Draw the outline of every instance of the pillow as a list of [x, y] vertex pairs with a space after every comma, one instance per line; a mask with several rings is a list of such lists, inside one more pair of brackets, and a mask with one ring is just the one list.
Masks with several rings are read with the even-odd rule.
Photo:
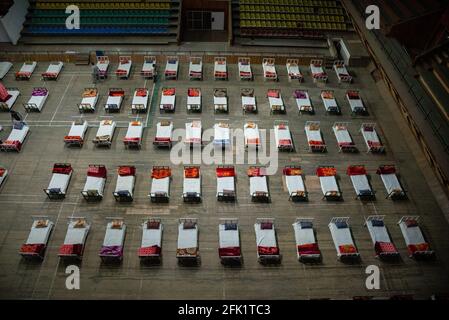
[[237, 224], [235, 223], [226, 223], [225, 226], [225, 230], [237, 230]]
[[24, 128], [24, 123], [22, 122], [15, 122], [13, 126], [13, 129], [22, 130], [23, 126]]
[[264, 230], [269, 230], [273, 229], [273, 224], [270, 222], [263, 222], [265, 223], [261, 223], [261, 229]]
[[336, 222], [335, 224], [339, 230], [340, 229], [348, 228], [348, 226], [346, 222]]
[[191, 221], [187, 222], [184, 222], [183, 227], [185, 229], [195, 229], [196, 224], [194, 222], [190, 222]]
[[301, 223], [300, 221], [301, 229], [312, 229], [313, 227], [313, 223], [308, 221], [302, 221]]
[[83, 219], [78, 219], [75, 223], [73, 227], [76, 228], [84, 228], [85, 226], [85, 220]]
[[115, 221], [112, 221], [111, 229], [121, 229], [122, 227], [122, 221], [118, 220], [113, 220]]
[[38, 220], [36, 223], [35, 228], [43, 228], [47, 227], [47, 220]]
[[406, 225], [408, 228], [413, 227], [418, 227], [418, 224], [416, 220], [412, 219], [413, 220], [409, 220], [405, 221]]
[[147, 229], [159, 229], [160, 223], [159, 221], [148, 221], [147, 224]]
[[61, 193], [61, 189], [59, 188], [51, 188], [50, 190], [49, 188], [49, 193], [53, 194], [57, 194]]
[[371, 223], [373, 227], [382, 227], [384, 226], [384, 222], [381, 220], [371, 220]]

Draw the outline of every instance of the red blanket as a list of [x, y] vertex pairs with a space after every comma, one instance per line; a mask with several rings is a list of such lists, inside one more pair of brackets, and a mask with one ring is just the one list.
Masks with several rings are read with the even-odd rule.
[[66, 174], [66, 175], [70, 174], [71, 171], [72, 173], [72, 167], [68, 165], [69, 166], [61, 165], [54, 165], [53, 170], [52, 172], [55, 173], [62, 174]]
[[134, 176], [136, 171], [135, 167], [133, 166], [120, 166], [118, 169], [118, 174], [121, 176]]
[[89, 176], [95, 177], [104, 178], [107, 176], [107, 172], [106, 167], [102, 166], [89, 166], [89, 168], [87, 174]]
[[216, 171], [216, 176], [219, 177], [231, 177], [235, 176], [235, 170], [232, 166], [232, 168], [217, 168]]
[[171, 175], [171, 170], [168, 168], [157, 168], [152, 170], [152, 178], [159, 179], [160, 179], [172, 176]]
[[240, 247], [228, 247], [224, 248], [220, 248], [218, 249], [219, 255], [220, 257], [233, 256], [239, 256], [241, 255], [241, 251]]
[[31, 254], [42, 254], [42, 253], [45, 248], [45, 244], [23, 244], [20, 249], [20, 253]]
[[383, 165], [385, 166], [380, 166], [376, 173], [379, 174], [395, 174], [396, 172], [395, 166], [391, 165]]
[[59, 255], [74, 255], [81, 256], [83, 252], [83, 245], [81, 244], [74, 244], [68, 245], [64, 244], [60, 247], [59, 251]]
[[366, 175], [367, 173], [365, 167], [361, 165], [357, 165], [353, 166], [349, 166], [347, 169], [347, 175], [351, 176], [352, 175]]
[[279, 255], [279, 248], [277, 247], [270, 247], [258, 246], [258, 251], [259, 255]]
[[301, 168], [297, 167], [299, 168], [284, 168], [283, 170], [283, 174], [287, 176], [291, 176], [300, 175], [302, 174], [302, 172]]
[[396, 248], [393, 243], [385, 242], [376, 242], [375, 245], [375, 251], [377, 255], [381, 254], [382, 253], [396, 253], [398, 252]]
[[140, 257], [154, 255], [160, 255], [161, 251], [161, 249], [159, 246], [155, 245], [154, 246], [146, 247], [142, 247], [138, 249], [138, 256]]
[[320, 254], [320, 251], [317, 243], [309, 243], [311, 244], [298, 245], [297, 248], [297, 252], [301, 255], [307, 255], [316, 254]]
[[324, 176], [335, 176], [337, 173], [336, 169], [333, 167], [318, 167], [316, 171], [317, 176], [321, 177]]
[[414, 253], [419, 252], [425, 252], [430, 250], [430, 247], [428, 243], [422, 243], [418, 244], [412, 244], [407, 246], [409, 254], [413, 255]]
[[340, 254], [348, 254], [357, 253], [357, 250], [354, 245], [350, 244], [346, 244], [348, 245], [341, 245], [338, 247], [339, 249]]

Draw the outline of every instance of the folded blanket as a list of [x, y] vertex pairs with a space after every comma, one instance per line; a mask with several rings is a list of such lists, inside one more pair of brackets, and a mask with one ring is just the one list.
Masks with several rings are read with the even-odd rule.
[[174, 95], [175, 94], [175, 90], [174, 88], [170, 88], [168, 89], [164, 89], [163, 91], [163, 95], [168, 96]]
[[283, 170], [283, 174], [287, 176], [295, 176], [303, 174], [301, 168], [297, 167], [298, 168], [284, 168]]
[[279, 248], [277, 247], [273, 247], [257, 246], [259, 255], [279, 255]]
[[171, 176], [171, 169], [169, 168], [153, 168], [151, 177], [157, 179], [159, 179], [166, 178]]
[[350, 254], [357, 253], [357, 250], [354, 245], [350, 244], [346, 244], [348, 245], [342, 245], [338, 246], [340, 254]]
[[102, 256], [121, 257], [123, 256], [123, 246], [102, 246], [101, 250], [100, 251], [100, 255]]
[[232, 166], [232, 168], [218, 168], [216, 169], [216, 173], [217, 177], [231, 177], [235, 176], [235, 170]]
[[198, 248], [194, 247], [190, 248], [187, 248], [177, 249], [177, 255], [180, 256], [189, 256], [194, 257], [198, 255]]
[[430, 247], [428, 243], [421, 243], [419, 244], [411, 244], [407, 246], [409, 254], [413, 255], [414, 254], [418, 252], [423, 252], [430, 251]]
[[161, 249], [159, 246], [155, 245], [154, 246], [144, 247], [139, 248], [138, 251], [138, 255], [139, 257], [143, 257], [153, 255], [160, 255], [161, 253]]
[[303, 255], [319, 254], [321, 253], [320, 251], [317, 243], [311, 243], [309, 244], [297, 245], [297, 250], [298, 254]]
[[318, 167], [316, 171], [318, 177], [327, 176], [335, 176], [337, 173], [336, 169], [333, 167]]
[[48, 94], [48, 90], [44, 88], [34, 88], [32, 92], [32, 96], [46, 96]]
[[37, 254], [41, 255], [46, 247], [45, 244], [23, 244], [20, 249], [20, 253], [27, 254]]
[[142, 97], [146, 97], [147, 95], [147, 90], [145, 89], [137, 89], [136, 94], [136, 96]]
[[240, 247], [227, 247], [225, 248], [219, 248], [218, 250], [220, 258], [221, 257], [228, 257], [237, 256], [237, 257], [241, 255], [241, 251]]
[[389, 242], [380, 242], [376, 241], [375, 244], [375, 251], [377, 255], [381, 254], [382, 253], [396, 253], [398, 252], [396, 248], [393, 243]]
[[74, 255], [81, 256], [83, 252], [83, 244], [74, 244], [66, 245], [68, 244], [64, 244], [60, 247], [59, 251], [59, 255]]
[[199, 178], [199, 168], [197, 167], [191, 167], [189, 168], [185, 168], [184, 171], [185, 178]]

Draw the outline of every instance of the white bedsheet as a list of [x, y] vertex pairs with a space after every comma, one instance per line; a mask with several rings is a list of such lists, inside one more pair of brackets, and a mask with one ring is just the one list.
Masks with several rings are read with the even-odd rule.
[[380, 177], [383, 182], [388, 194], [389, 194], [394, 190], [403, 190], [397, 177], [396, 174], [381, 174]]
[[125, 138], [142, 138], [143, 126], [141, 125], [136, 126], [138, 125], [133, 126], [132, 124], [129, 124]]
[[338, 107], [337, 103], [335, 99], [328, 99], [322, 98], [323, 103], [325, 107], [326, 111], [329, 111], [329, 109], [333, 109], [338, 108]]
[[214, 127], [214, 143], [217, 144], [222, 145], [223, 143], [227, 144], [230, 143], [230, 128], [228, 127], [220, 127], [220, 125], [219, 124], [215, 124]]
[[257, 223], [254, 225], [256, 236], [256, 240], [257, 246], [268, 247], [277, 247], [277, 243], [275, 233], [274, 226], [273, 224], [273, 229], [266, 229], [262, 230], [261, 228], [261, 224]]
[[43, 228], [36, 228], [37, 221], [34, 221], [31, 230], [25, 243], [28, 244], [47, 244], [50, 234], [54, 224], [53, 222], [47, 220], [47, 226]]
[[305, 192], [305, 188], [302, 176], [300, 175], [296, 175], [294, 176], [285, 176], [286, 185], [288, 190], [289, 194], [293, 194], [291, 193], [299, 191]]
[[144, 97], [140, 96], [137, 96], [137, 92], [135, 92], [133, 97], [132, 104], [133, 105], [144, 105], [145, 110], [147, 107], [149, 97], [148, 94]]
[[100, 121], [100, 125], [97, 131], [96, 136], [97, 137], [109, 136], [111, 140], [114, 133], [116, 126], [115, 120], [114, 122], [113, 120], [112, 124], [108, 125], [103, 124], [103, 120], [101, 123]]
[[163, 228], [161, 223], [159, 224], [159, 228], [157, 229], [148, 229], [145, 221], [142, 225], [142, 236], [141, 247], [148, 247], [157, 246], [161, 248], [162, 236], [162, 232]]
[[53, 173], [50, 181], [48, 187], [48, 189], [58, 189], [58, 187], [61, 191], [61, 193], [65, 194], [72, 174], [72, 172], [69, 174], [67, 174]]
[[335, 223], [330, 223], [329, 226], [334, 244], [337, 251], [337, 252], [341, 252], [339, 250], [339, 246], [342, 245], [353, 245], [355, 246], [351, 235], [350, 228], [344, 228], [338, 229]]
[[76, 221], [73, 221], [69, 223], [67, 231], [64, 242], [64, 246], [65, 245], [84, 244], [90, 228], [88, 225], [82, 228], [75, 228]]
[[100, 196], [103, 196], [104, 186], [105, 188], [106, 179], [97, 177], [87, 176], [87, 177], [83, 190], [85, 192], [92, 190], [93, 190], [97, 191]]
[[109, 61], [104, 61], [106, 62], [97, 62], [97, 64], [96, 64], [100, 72], [106, 72], [108, 68], [109, 64]]
[[311, 244], [316, 243], [316, 241], [313, 228], [310, 228], [302, 229], [301, 226], [299, 222], [295, 222], [293, 225], [295, 236], [296, 245], [300, 245]]
[[73, 121], [72, 124], [68, 134], [68, 136], [80, 137], [83, 139], [88, 126], [88, 124], [89, 123], [85, 122], [82, 124], [75, 124]]
[[223, 193], [225, 190], [228, 191], [235, 191], [235, 177], [217, 177], [217, 195], [216, 193], [217, 197], [219, 193]]
[[58, 62], [56, 63], [51, 63], [48, 67], [46, 72], [48, 73], [52, 73], [59, 74], [63, 66], [63, 62]]
[[351, 143], [353, 142], [348, 130], [346, 129], [338, 129], [334, 127], [333, 126], [333, 130], [336, 137], [337, 142], [340, 143]]
[[46, 100], [48, 96], [48, 91], [47, 94], [44, 96], [31, 96], [29, 100], [28, 99], [28, 104], [35, 104], [38, 110], [41, 111]]
[[198, 178], [184, 178], [183, 185], [183, 193], [197, 193], [199, 196], [201, 193], [201, 176]]
[[242, 96], [242, 107], [246, 105], [252, 106], [256, 106], [256, 101], [255, 97], [252, 97]]
[[337, 192], [339, 191], [337, 183], [335, 176], [322, 176], [324, 177], [319, 177], [320, 181], [320, 183], [323, 194], [324, 195], [328, 192], [333, 192], [333, 191]]
[[308, 126], [305, 127], [306, 136], [308, 141], [319, 141], [323, 142], [320, 130], [310, 130]]
[[258, 177], [249, 177], [250, 183], [250, 196], [254, 194], [256, 192], [264, 192], [268, 193], [268, 189], [267, 178], [266, 176], [260, 177], [256, 176]]
[[29, 127], [27, 126], [22, 126], [24, 127], [20, 130], [16, 129], [13, 129], [7, 139], [7, 140], [12, 141], [20, 141], [22, 144], [25, 139], [29, 130]]
[[366, 224], [371, 238], [373, 243], [380, 242], [392, 243], [390, 238], [387, 230], [385, 226], [374, 226], [373, 227], [372, 222], [371, 220], [366, 222]]
[[8, 94], [12, 96], [8, 99], [8, 100], [4, 102], [9, 110], [12, 108], [17, 99], [20, 94], [20, 91], [16, 90], [7, 90]]
[[287, 125], [285, 129], [277, 129], [280, 127], [276, 126], [275, 127], [275, 135], [276, 145], [279, 146], [279, 141], [282, 140], [290, 140], [291, 144], [292, 143], [292, 139], [290, 131], [288, 126]]
[[178, 68], [178, 63], [180, 62], [176, 61], [175, 63], [169, 63], [169, 61], [167, 61], [166, 66], [166, 71], [173, 71], [177, 72]]
[[362, 130], [362, 133], [366, 143], [368, 143], [368, 141], [376, 142], [380, 143], [380, 141], [378, 137], [377, 133], [375, 129], [372, 130], [374, 131], [368, 131]]
[[4, 79], [2, 78], [8, 73], [12, 66], [12, 63], [10, 62], [0, 62], [0, 79]]
[[419, 226], [413, 227], [407, 227], [406, 223], [404, 221], [399, 224], [399, 225], [403, 235], [405, 241], [407, 245], [426, 243], [425, 239]]
[[90, 108], [95, 108], [98, 99], [98, 95], [94, 97], [83, 97], [81, 101], [81, 104], [89, 105], [92, 107]]
[[120, 107], [123, 99], [123, 96], [108, 96], [107, 101], [105, 105], [117, 105], [117, 107]]
[[165, 96], [167, 95], [162, 95], [160, 104], [163, 105], [170, 105], [174, 106], [175, 104], [175, 95]]
[[151, 193], [166, 193], [168, 197], [170, 181], [170, 177], [164, 177], [166, 178], [158, 179], [153, 178], [152, 180], [151, 189]]
[[189, 72], [202, 72], [202, 63], [198, 63], [198, 64], [190, 62], [189, 68]]
[[312, 74], [314, 75], [315, 74], [319, 74], [324, 73], [324, 69], [320, 66], [318, 67], [314, 65], [311, 64], [310, 66]]
[[121, 229], [112, 229], [112, 222], [109, 222], [107, 225], [106, 231], [103, 243], [103, 246], [123, 246], [126, 230], [126, 226], [127, 225], [123, 224]]
[[364, 109], [364, 105], [362, 100], [360, 99], [354, 100], [356, 99], [349, 99], [349, 98], [347, 99], [350, 105], [352, 111], [354, 112], [358, 110]]
[[371, 188], [369, 184], [368, 179], [366, 175], [351, 175], [350, 177], [354, 188], [357, 195], [359, 195], [361, 190], [370, 190], [371, 192]]
[[239, 232], [237, 227], [237, 230], [225, 230], [225, 224], [219, 224], [219, 248], [238, 247], [240, 247]]
[[29, 64], [25, 63], [21, 66], [20, 71], [21, 72], [26, 72], [33, 73], [38, 62], [34, 61], [33, 62]]
[[158, 125], [157, 126], [156, 137], [159, 138], [172, 138], [173, 124], [171, 121], [169, 125], [162, 126], [160, 122], [156, 124]]
[[198, 248], [198, 227], [196, 224], [194, 229], [184, 229], [183, 227], [183, 223], [179, 223], [178, 226], [178, 233], [177, 248], [179, 249], [194, 248]]
[[128, 176], [122, 176], [118, 175], [117, 181], [115, 189], [115, 192], [124, 191], [128, 191], [132, 197], [133, 193], [133, 192], [135, 180], [135, 176], [132, 175]]

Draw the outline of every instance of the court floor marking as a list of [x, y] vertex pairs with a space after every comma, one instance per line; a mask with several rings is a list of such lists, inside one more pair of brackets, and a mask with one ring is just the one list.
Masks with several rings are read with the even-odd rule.
[[66, 88], [63, 93], [57, 106], [56, 109], [53, 114], [52, 118], [51, 118], [49, 126], [51, 126], [52, 123], [64, 99], [66, 94], [67, 94], [68, 90], [71, 86], [70, 86], [74, 77], [73, 74], [67, 84]]

